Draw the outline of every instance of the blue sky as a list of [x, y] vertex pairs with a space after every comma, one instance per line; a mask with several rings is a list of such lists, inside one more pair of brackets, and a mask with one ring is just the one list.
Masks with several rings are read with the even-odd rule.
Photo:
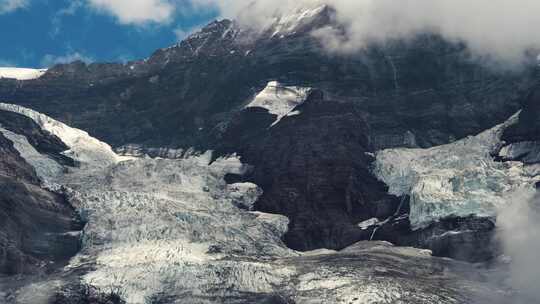
[[208, 6], [194, 8], [193, 5], [171, 5], [161, 0], [0, 0], [0, 26], [1, 30], [0, 66], [35, 67], [46, 67], [56, 63], [68, 62], [77, 59], [88, 61], [123, 61], [148, 57], [154, 50], [174, 44], [188, 33], [214, 19], [218, 18], [218, 10]]

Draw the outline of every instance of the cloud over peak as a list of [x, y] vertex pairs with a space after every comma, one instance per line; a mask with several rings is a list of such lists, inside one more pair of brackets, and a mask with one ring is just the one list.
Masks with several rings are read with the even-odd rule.
[[[474, 55], [485, 57], [508, 63], [519, 63], [528, 51], [540, 48], [540, 36], [538, 32], [540, 21], [538, 14], [540, 10], [540, 0], [399, 0], [297, 0], [293, 2], [284, 0], [192, 0], [196, 2], [211, 2], [220, 9], [225, 17], [241, 17], [248, 24], [259, 26], [277, 14], [287, 14], [295, 7], [302, 6], [311, 7], [315, 5], [327, 4], [335, 9], [337, 22], [343, 26], [337, 31], [329, 27], [314, 34], [331, 50], [338, 52], [354, 52], [374, 41], [379, 42], [391, 39], [407, 39], [419, 33], [431, 32], [440, 35], [447, 40], [464, 42]], [[250, 10], [244, 10], [248, 5]]]

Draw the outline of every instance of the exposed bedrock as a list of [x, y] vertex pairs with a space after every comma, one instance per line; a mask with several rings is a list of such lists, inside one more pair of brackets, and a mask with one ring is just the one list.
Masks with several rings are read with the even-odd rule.
[[536, 86], [522, 102], [522, 110], [519, 116], [518, 122], [514, 125], [506, 129], [502, 138], [506, 142], [499, 152], [499, 157], [503, 160], [515, 160], [530, 164], [540, 163], [540, 86]]
[[[58, 263], [65, 262], [78, 251], [79, 247], [82, 225], [76, 213], [63, 196], [45, 190], [40, 187], [40, 181], [33, 168], [20, 156], [18, 151], [14, 149], [12, 142], [0, 134], [0, 274], [34, 273], [48, 269]], [[44, 150], [51, 151], [63, 148], [52, 136], [41, 137], [45, 134], [34, 133], [34, 137], [30, 137], [42, 146]], [[1, 119], [6, 118], [2, 112]], [[32, 132], [29, 128], [24, 130]]]
[[264, 189], [264, 193], [255, 205], [256, 209], [266, 212], [284, 214], [291, 219], [289, 231], [285, 237], [287, 244], [295, 250], [309, 250], [318, 248], [341, 249], [357, 241], [369, 238], [369, 234], [355, 224], [373, 217], [385, 218], [393, 214], [400, 203], [396, 197], [387, 194], [387, 187], [375, 179], [370, 172], [372, 157], [367, 152], [371, 151], [368, 134], [368, 127], [356, 105], [350, 102], [342, 102], [324, 99], [321, 91], [316, 90], [311, 92], [304, 104], [295, 108], [300, 114], [283, 118], [277, 125], [271, 126], [273, 116], [261, 108], [249, 108], [236, 117], [224, 137], [224, 142], [230, 143], [228, 152], [238, 151], [246, 162], [254, 166], [248, 178]]

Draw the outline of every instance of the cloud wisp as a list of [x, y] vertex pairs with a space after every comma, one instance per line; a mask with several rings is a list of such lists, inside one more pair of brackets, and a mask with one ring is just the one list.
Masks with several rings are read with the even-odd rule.
[[540, 18], [536, 15], [540, 10], [540, 0], [518, 0], [514, 1], [502, 0], [405, 0], [398, 1], [392, 0], [299, 0], [295, 1], [275, 0], [191, 0], [199, 4], [213, 5], [219, 8], [223, 16], [237, 18], [251, 26], [263, 26], [274, 16], [287, 13], [300, 6], [307, 7], [324, 4], [332, 6], [336, 12], [336, 21], [343, 27], [339, 31], [334, 28], [324, 28], [315, 33], [329, 50], [337, 52], [355, 52], [374, 41], [384, 41], [390, 39], [406, 39], [422, 32], [430, 32], [438, 34], [449, 40], [464, 42], [475, 55], [490, 57], [501, 62], [518, 63], [524, 59], [524, 54], [531, 50], [540, 48], [540, 35], [536, 32], [540, 25]]
[[540, 266], [538, 263], [538, 252], [540, 252], [540, 192], [532, 190], [524, 190], [514, 193], [511, 197], [511, 203], [505, 208], [499, 211], [497, 222], [499, 229], [498, 235], [501, 240], [504, 247], [504, 252], [511, 258], [510, 265], [510, 285], [519, 292], [518, 297], [520, 303], [540, 303], [540, 291], [538, 288], [538, 282], [540, 282]]
[[0, 14], [10, 13], [19, 9], [27, 7], [29, 5], [29, 1], [27, 0], [0, 0]]

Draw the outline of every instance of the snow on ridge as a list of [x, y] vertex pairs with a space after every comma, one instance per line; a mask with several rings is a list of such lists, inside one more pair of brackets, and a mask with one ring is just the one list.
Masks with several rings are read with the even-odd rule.
[[87, 165], [105, 167], [111, 164], [132, 158], [118, 156], [109, 145], [90, 136], [87, 132], [74, 128], [68, 126], [46, 115], [30, 109], [17, 105], [12, 104], [0, 103], [0, 110], [17, 113], [25, 116], [31, 119], [43, 129], [56, 136], [64, 142], [70, 149], [64, 152], [65, 155], [74, 159], [83, 165]]
[[4, 67], [0, 67], [0, 79], [5, 78], [21, 80], [28, 80], [40, 78], [44, 74], [46, 73], [47, 69], [38, 69], [22, 68]]
[[327, 8], [327, 4], [323, 4], [318, 6], [310, 8], [303, 7], [296, 10], [292, 14], [288, 15], [283, 15], [276, 18], [274, 23], [272, 27], [274, 31], [272, 37], [284, 35], [292, 34], [302, 25], [307, 24]]
[[258, 107], [264, 108], [268, 110], [268, 112], [277, 116], [276, 120], [273, 122], [272, 126], [276, 125], [282, 118], [289, 115], [291, 116], [300, 114], [298, 112], [293, 110], [305, 101], [311, 88], [294, 86], [285, 86], [276, 81], [270, 81], [262, 91], [257, 94], [254, 98], [245, 108]]
[[397, 196], [410, 195], [411, 199], [410, 221], [414, 229], [419, 229], [442, 218], [453, 215], [458, 216], [467, 216], [472, 214], [482, 217], [490, 217], [495, 216], [498, 208], [507, 204], [509, 195], [518, 190], [533, 188], [535, 183], [540, 177], [530, 175], [521, 162], [495, 162], [490, 154], [500, 145], [500, 137], [505, 128], [516, 122], [517, 114], [506, 122], [493, 128], [476, 135], [448, 144], [427, 149], [412, 149], [402, 148], [382, 150], [376, 153], [376, 159], [373, 172], [378, 178], [389, 186], [389, 193]]

